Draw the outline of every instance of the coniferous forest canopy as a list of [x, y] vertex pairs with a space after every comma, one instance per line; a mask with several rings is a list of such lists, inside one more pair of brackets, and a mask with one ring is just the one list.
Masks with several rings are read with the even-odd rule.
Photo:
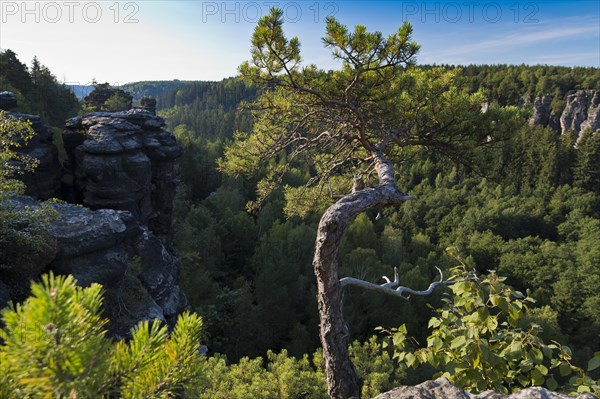
[[[561, 116], [566, 95], [576, 90], [600, 90], [599, 68], [534, 65], [407, 66], [424, 71], [439, 68], [456, 73], [455, 84], [469, 93], [482, 91], [491, 107], [512, 107], [515, 130], [471, 159], [450, 159], [427, 147], [413, 147], [395, 167], [398, 188], [416, 198], [399, 206], [369, 210], [352, 221], [338, 254], [340, 277], [356, 277], [378, 284], [397, 267], [402, 285], [421, 290], [438, 278], [437, 267], [447, 275], [458, 264], [480, 276], [495, 275], [507, 278], [504, 283], [534, 300], [522, 321], [541, 326], [539, 336], [546, 342], [556, 341], [571, 348], [572, 362], [585, 370], [600, 345], [600, 134], [589, 132], [562, 134], [551, 128], [527, 124], [536, 96], [552, 95], [552, 115]], [[217, 381], [238, 386], [227, 397], [251, 397], [261, 380], [289, 381], [276, 389], [295, 398], [307, 393], [295, 388], [312, 389], [307, 397], [328, 397], [317, 350], [320, 346], [315, 277], [312, 265], [317, 225], [328, 203], [292, 201], [285, 194], [310, 182], [316, 172], [314, 164], [293, 161], [285, 150], [269, 162], [288, 171], [266, 198], [257, 198], [256, 185], [268, 173], [262, 170], [252, 176], [234, 176], [224, 173], [219, 161], [240, 132], [251, 132], [256, 118], [251, 105], [265, 90], [236, 76], [222, 81], [172, 81], [128, 83], [120, 88], [133, 95], [135, 105], [143, 95], [157, 98], [157, 110], [184, 150], [177, 167], [179, 181], [174, 206], [174, 247], [182, 263], [181, 280], [192, 311], [202, 317], [184, 316], [172, 341], [189, 345], [181, 336], [187, 327], [194, 337], [202, 327], [202, 344], [208, 347], [206, 363], [180, 377], [203, 379], [190, 397], [221, 398]], [[401, 384], [412, 384], [431, 378], [437, 370], [429, 364], [410, 371], [402, 361], [392, 360], [393, 347], [382, 348], [388, 336], [375, 328], [390, 330], [403, 325], [421, 348], [427, 345], [432, 316], [445, 305], [450, 289], [438, 289], [432, 296], [411, 298], [407, 301], [349, 287], [344, 296], [344, 316], [348, 324], [353, 362], [364, 380], [363, 395], [368, 398]], [[36, 58], [27, 66], [11, 49], [0, 52], [0, 91], [16, 92], [19, 112], [41, 115], [51, 127], [62, 128], [65, 120], [87, 108]], [[341, 184], [333, 178], [326, 197], [335, 199], [350, 192], [351, 181]], [[556, 375], [557, 386], [567, 386], [568, 377]], [[45, 283], [69, 287], [69, 280]], [[245, 372], [253, 376], [248, 381], [238, 376]], [[598, 380], [598, 368], [588, 374]], [[110, 343], [96, 342], [102, 349]]]

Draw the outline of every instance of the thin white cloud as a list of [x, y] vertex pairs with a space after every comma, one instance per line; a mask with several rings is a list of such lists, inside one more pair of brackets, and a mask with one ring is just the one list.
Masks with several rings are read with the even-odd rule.
[[571, 38], [590, 34], [594, 33], [598, 35], [599, 31], [598, 25], [593, 26], [588, 26], [570, 27], [556, 28], [552, 27], [545, 30], [529, 32], [518, 32], [488, 40], [457, 46], [450, 47], [446, 52], [448, 54], [460, 54], [471, 53], [482, 50], [492, 50], [500, 48], [513, 48], [517, 46], [528, 45], [534, 44], [551, 40]]
[[532, 63], [537, 64], [562, 65], [570, 65], [575, 64], [582, 61], [592, 60], [596, 59], [597, 63], [596, 67], [600, 67], [600, 53], [596, 52], [581, 52], [577, 53], [567, 53], [556, 55], [539, 56], [532, 58]]

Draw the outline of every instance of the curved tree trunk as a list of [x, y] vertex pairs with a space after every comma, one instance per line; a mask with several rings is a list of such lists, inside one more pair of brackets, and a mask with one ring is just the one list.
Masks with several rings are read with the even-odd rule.
[[397, 204], [412, 198], [400, 192], [395, 184], [393, 165], [377, 150], [374, 155], [380, 184], [347, 195], [328, 208], [322, 217], [318, 229], [313, 264], [317, 280], [317, 297], [320, 319], [320, 335], [325, 363], [325, 371], [330, 399], [360, 398], [360, 382], [356, 371], [349, 357], [348, 346], [348, 328], [343, 318], [342, 305], [342, 288], [338, 275], [337, 253], [342, 239], [351, 221], [359, 214], [373, 207]]

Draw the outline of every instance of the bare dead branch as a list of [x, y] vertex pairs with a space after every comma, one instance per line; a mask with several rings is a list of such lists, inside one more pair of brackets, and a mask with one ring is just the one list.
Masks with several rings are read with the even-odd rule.
[[340, 279], [340, 283], [343, 288], [347, 286], [352, 286], [374, 291], [381, 292], [393, 296], [399, 297], [406, 300], [409, 300], [411, 295], [420, 296], [424, 296], [431, 295], [437, 286], [448, 286], [456, 283], [458, 281], [450, 280], [444, 281], [442, 270], [436, 267], [440, 274], [440, 278], [439, 281], [432, 282], [426, 290], [421, 291], [402, 286], [400, 286], [399, 275], [397, 268], [394, 268], [394, 279], [392, 282], [387, 276], [382, 276], [386, 283], [378, 285], [370, 282], [355, 278], [347, 277]]

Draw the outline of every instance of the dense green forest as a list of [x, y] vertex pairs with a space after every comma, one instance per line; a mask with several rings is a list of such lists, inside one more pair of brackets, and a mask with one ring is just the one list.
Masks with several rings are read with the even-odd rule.
[[[575, 148], [575, 137], [523, 123], [508, 139], [482, 156], [481, 162], [468, 165], [454, 162], [422, 148], [396, 167], [399, 188], [419, 198], [397, 207], [372, 211], [359, 216], [352, 224], [340, 252], [340, 274], [378, 282], [398, 267], [403, 285], [423, 289], [437, 277], [436, 266], [446, 272], [457, 262], [445, 249], [456, 248], [467, 266], [482, 275], [492, 270], [507, 278], [506, 283], [536, 299], [527, 316], [543, 327], [542, 337], [571, 346], [575, 362], [583, 366], [600, 346], [600, 246], [600, 136], [586, 131]], [[211, 354], [222, 353], [241, 370], [252, 370], [257, 375], [268, 372], [244, 357], [265, 356], [269, 350], [286, 355], [268, 355], [274, 365], [268, 373], [306, 370], [309, 359], [288, 365], [287, 356], [312, 356], [319, 346], [315, 283], [311, 265], [317, 224], [324, 209], [315, 207], [300, 215], [286, 207], [283, 188], [277, 189], [259, 209], [246, 207], [255, 198], [255, 179], [235, 178], [221, 174], [216, 164], [237, 131], [250, 131], [254, 119], [245, 105], [260, 93], [236, 77], [218, 82], [139, 82], [122, 86], [136, 98], [146, 95], [157, 96], [159, 111], [185, 150], [177, 168], [181, 180], [175, 204], [175, 246], [184, 266], [182, 278], [192, 309], [203, 317], [203, 341]], [[425, 298], [414, 298], [407, 302], [352, 289], [346, 294], [344, 308], [352, 339], [366, 344], [354, 344], [355, 361], [365, 374], [385, 374], [370, 394], [389, 387], [391, 374], [397, 373], [398, 381], [414, 382], [431, 377], [432, 369], [425, 367], [409, 378], [370, 337], [376, 333], [376, 327], [393, 328], [405, 323], [408, 331], [419, 342], [426, 341], [428, 321], [443, 304], [444, 292]], [[475, 65], [461, 67], [459, 75], [473, 91], [482, 89], [494, 105], [523, 105], [523, 98], [551, 93], [554, 113], [562, 110], [564, 95], [574, 89], [600, 89], [600, 74], [597, 68], [572, 68], [547, 66]], [[20, 111], [40, 114], [53, 126], [61, 126], [65, 119], [78, 113], [81, 105], [36, 58], [28, 69], [9, 49], [0, 53], [0, 88], [17, 92]], [[308, 165], [294, 164], [282, 184], [297, 188], [306, 183], [313, 172]], [[209, 360], [214, 379], [224, 378], [225, 359], [218, 356]], [[366, 363], [370, 353], [381, 358], [380, 369], [370, 370]], [[315, 377], [322, 388], [322, 374]], [[524, 106], [523, 122], [529, 107]]]
[[196, 82], [187, 81], [174, 80], [170, 81], [147, 81], [128, 83], [118, 87], [127, 92], [133, 96], [134, 100], [140, 100], [142, 96], [158, 97], [165, 92], [173, 91]]
[[[600, 138], [588, 133], [575, 150], [573, 138], [545, 128], [525, 125], [490, 156], [485, 165], [459, 165], [422, 149], [398, 168], [399, 186], [419, 199], [378, 215], [377, 211], [359, 217], [352, 226], [342, 251], [342, 269], [346, 275], [363, 275], [374, 281], [399, 266], [405, 285], [424, 287], [435, 277], [435, 266], [447, 267], [452, 263], [444, 254], [445, 247], [458, 246], [480, 272], [496, 270], [519, 290], [531, 290], [541, 317], [548, 318], [548, 334], [558, 334], [575, 347], [582, 358], [589, 356], [598, 345], [598, 296], [595, 289], [599, 277], [597, 270], [600, 254], [594, 243], [599, 237], [600, 188], [593, 176], [599, 169]], [[260, 355], [268, 349], [288, 348], [295, 356], [312, 350], [318, 346], [311, 261], [315, 230], [321, 211], [317, 209], [305, 218], [285, 217], [282, 191], [277, 193], [255, 214], [246, 213], [246, 202], [253, 200], [252, 182], [223, 177], [216, 169], [216, 160], [235, 130], [248, 130], [251, 120], [231, 103], [233, 99], [251, 100], [254, 93], [234, 79], [218, 83], [191, 85], [160, 96], [161, 112], [185, 148], [180, 164], [181, 186], [176, 204], [176, 244], [184, 262], [184, 282], [188, 285], [192, 304], [204, 316], [211, 350], [227, 353], [233, 359], [246, 355]], [[491, 99], [506, 104], [519, 100], [511, 84], [537, 95], [540, 78], [562, 91], [596, 87], [597, 69], [513, 66], [471, 66], [463, 68], [463, 74], [473, 88], [494, 86], [505, 88], [488, 92]], [[431, 299], [416, 299], [409, 304], [360, 292], [346, 296], [347, 317], [354, 337], [363, 340], [371, 335], [374, 327], [408, 322], [413, 331], [420, 331], [430, 316], [427, 306]], [[296, 167], [285, 183], [298, 186], [305, 182], [310, 170]], [[570, 77], [568, 87], [560, 84], [566, 75]], [[181, 98], [174, 104], [168, 99]], [[200, 120], [199, 113], [209, 117]]]

